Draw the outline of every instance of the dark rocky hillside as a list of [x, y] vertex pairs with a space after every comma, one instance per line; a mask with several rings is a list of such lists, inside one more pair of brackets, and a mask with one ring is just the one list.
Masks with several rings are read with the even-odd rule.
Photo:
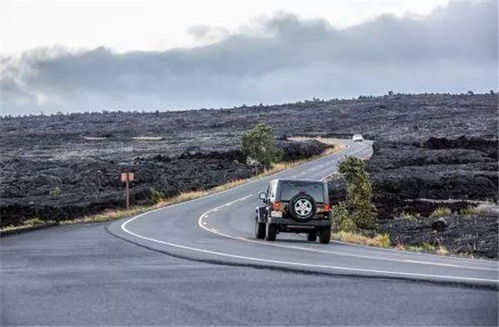
[[[251, 177], [255, 172], [255, 168], [246, 164], [243, 154], [238, 150], [203, 151], [196, 147], [189, 147], [179, 155], [171, 156], [162, 151], [155, 155], [117, 158], [107, 157], [58, 158], [42, 159], [17, 157], [3, 162], [4, 174], [2, 185], [2, 226], [15, 224], [32, 217], [40, 217], [46, 220], [63, 220], [100, 212], [108, 208], [123, 207], [123, 185], [119, 178], [122, 171], [135, 171], [136, 179], [131, 190], [131, 198], [134, 204], [153, 204], [152, 192], [161, 192], [163, 196], [170, 197], [177, 195], [181, 192], [209, 188], [234, 180]], [[293, 142], [280, 140], [279, 144], [285, 160], [296, 160], [320, 154], [327, 146], [317, 141]]]
[[[436, 218], [412, 219], [404, 219], [386, 220], [381, 225], [381, 231], [389, 234], [391, 239], [395, 244], [414, 245], [420, 246], [426, 244], [437, 246], [443, 246], [451, 252], [457, 254], [470, 255], [487, 258], [498, 259], [498, 243], [497, 239], [498, 231], [497, 212], [491, 212], [489, 213], [480, 213], [464, 216], [454, 215]], [[448, 227], [444, 230], [438, 231], [434, 229], [435, 222], [444, 220]]]
[[445, 205], [455, 211], [484, 200], [497, 202], [498, 193], [498, 139], [462, 136], [457, 138], [429, 138], [424, 140], [409, 142], [377, 141], [373, 147], [374, 151], [372, 159], [368, 163], [368, 169], [372, 179], [374, 194], [374, 200], [381, 216], [387, 218], [404, 212], [428, 215], [439, 206]]
[[299, 135], [348, 137], [357, 132], [375, 141], [375, 152], [368, 166], [376, 196], [376, 204], [385, 218], [400, 210], [431, 210], [422, 199], [463, 199], [476, 200], [497, 199], [497, 94], [472, 95], [422, 94], [373, 97], [361, 97], [352, 100], [310, 101], [282, 105], [243, 107], [231, 109], [141, 113], [135, 112], [89, 113], [47, 116], [5, 117], [1, 119], [2, 166], [0, 196], [3, 225], [34, 216], [50, 219], [72, 217], [122, 205], [122, 186], [118, 179], [119, 172], [130, 169], [136, 171], [138, 179], [133, 188], [134, 202], [148, 202], [151, 187], [172, 196], [182, 191], [209, 187], [253, 174], [253, 168], [246, 165], [239, 151], [239, 135], [261, 121], [269, 123], [275, 130], [288, 161], [306, 157], [321, 152], [321, 146], [315, 143], [299, 144], [285, 141], [286, 137]]

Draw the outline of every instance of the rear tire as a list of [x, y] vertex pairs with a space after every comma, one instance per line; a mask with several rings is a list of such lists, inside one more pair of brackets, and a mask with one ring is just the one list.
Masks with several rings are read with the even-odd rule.
[[331, 229], [329, 226], [328, 228], [322, 229], [319, 234], [319, 239], [321, 244], [327, 244], [330, 242], [331, 234]]
[[264, 239], [265, 237], [266, 232], [266, 228], [265, 223], [259, 223], [258, 220], [255, 219], [255, 235], [257, 239]]
[[292, 197], [289, 201], [288, 207], [289, 213], [294, 220], [300, 222], [307, 222], [311, 220], [315, 214], [317, 209], [315, 199], [309, 195], [305, 193], [301, 193]]
[[308, 235], [307, 240], [313, 242], [315, 242], [317, 239], [317, 233], [315, 232], [309, 232]]
[[267, 223], [266, 226], [266, 232], [265, 239], [268, 241], [275, 241], [277, 233], [277, 226], [274, 224]]

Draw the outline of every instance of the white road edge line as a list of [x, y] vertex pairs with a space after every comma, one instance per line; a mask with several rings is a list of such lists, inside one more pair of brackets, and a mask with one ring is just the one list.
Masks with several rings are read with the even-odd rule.
[[[424, 278], [438, 278], [448, 280], [455, 280], [498, 283], [498, 280], [464, 277], [450, 276], [429, 274], [411, 273], [397, 272], [380, 270], [357, 268], [353, 268], [337, 266], [310, 264], [302, 263], [267, 259], [244, 256], [192, 247], [163, 241], [137, 234], [127, 229], [126, 226], [133, 221], [149, 213], [147, 212], [131, 218], [126, 221], [121, 225], [121, 229], [125, 232], [135, 237], [157, 243], [167, 245], [172, 247], [225, 257], [261, 262], [288, 265], [293, 266], [330, 269], [337, 270], [354, 272], [382, 274], [397, 276], [404, 276]], [[203, 227], [202, 228], [212, 233], [214, 232], [218, 234], [219, 232], [215, 230], [210, 230]], [[202, 217], [213, 209], [211, 209], [200, 215]], [[153, 211], [161, 210], [165, 208], [160, 208]], [[243, 197], [247, 198], [248, 196]]]
[[[287, 265], [294, 266], [320, 268], [330, 269], [344, 271], [383, 274], [395, 276], [403, 276], [429, 278], [438, 278], [448, 280], [460, 280], [465, 281], [488, 282], [499, 283], [499, 280], [477, 278], [440, 275], [398, 272], [358, 268], [352, 268], [337, 266], [310, 264], [275, 260], [242, 256], [233, 254], [202, 249], [163, 241], [137, 234], [127, 229], [126, 226], [135, 220], [150, 213], [169, 208], [180, 206], [195, 201], [222, 194], [257, 182], [269, 177], [294, 170], [309, 163], [309, 162], [296, 166], [289, 170], [282, 171], [272, 175], [266, 176], [261, 179], [256, 179], [230, 189], [220, 192], [211, 194], [201, 198], [187, 201], [162, 208], [158, 208], [141, 214], [131, 218], [122, 223], [120, 227], [126, 233], [141, 239], [182, 249], [214, 255], [252, 261]], [[321, 158], [316, 161], [322, 161], [327, 158], [343, 151], [341, 151]], [[239, 199], [223, 205], [229, 205], [241, 199]], [[211, 209], [202, 214], [200, 218], [211, 210]], [[346, 144], [344, 150], [350, 148]], [[204, 229], [213, 232], [201, 226]]]
[[[249, 239], [245, 237], [231, 235], [216, 231], [215, 234], [225, 237], [247, 242], [260, 244], [270, 246], [313, 252], [338, 255], [349, 257], [353, 257], [376, 260], [406, 263], [429, 265], [439, 266], [453, 268], [490, 271], [496, 271], [498, 269], [477, 267], [447, 263], [439, 263], [426, 261], [422, 261], [410, 259], [399, 259], [387, 258], [376, 256], [353, 254], [324, 250], [287, 245], [272, 243]], [[207, 221], [202, 219], [208, 218], [208, 213], [209, 213], [220, 207], [216, 207], [205, 212], [198, 218], [198, 226], [205, 230], [213, 233], [213, 228], [211, 229], [206, 227]], [[247, 196], [243, 198], [249, 197]]]
[[344, 271], [383, 274], [397, 276], [415, 277], [438, 278], [448, 280], [456, 280], [495, 283], [499, 282], [497, 280], [463, 277], [452, 277], [440, 275], [407, 273], [357, 268], [352, 268], [337, 266], [310, 264], [301, 263], [267, 259], [244, 256], [227, 253], [208, 250], [167, 242], [143, 236], [133, 232], [127, 229], [126, 226], [133, 221], [146, 214], [144, 213], [126, 221], [121, 225], [121, 229], [127, 233], [138, 238], [177, 248], [208, 254], [219, 256], [252, 261], [285, 265], [292, 266], [330, 269]]

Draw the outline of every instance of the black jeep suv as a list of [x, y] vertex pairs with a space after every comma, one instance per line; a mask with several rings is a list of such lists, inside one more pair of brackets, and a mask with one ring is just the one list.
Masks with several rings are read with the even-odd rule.
[[308, 241], [316, 241], [318, 235], [321, 243], [329, 243], [331, 234], [331, 222], [329, 218], [330, 205], [329, 202], [327, 185], [325, 182], [309, 180], [287, 180], [275, 179], [270, 182], [267, 191], [259, 193], [259, 197], [266, 205], [256, 208], [255, 229], [256, 238], [272, 241], [276, 240], [276, 235], [281, 232], [308, 233]]

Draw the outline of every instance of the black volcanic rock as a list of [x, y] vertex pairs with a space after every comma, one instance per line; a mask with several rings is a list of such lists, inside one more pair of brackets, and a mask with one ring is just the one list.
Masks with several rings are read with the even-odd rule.
[[[258, 122], [266, 122], [274, 128], [285, 160], [294, 160], [319, 154], [324, 145], [311, 142], [301, 144], [285, 141], [288, 136], [331, 136], [348, 138], [357, 132], [374, 141], [375, 152], [368, 166], [375, 193], [376, 204], [384, 217], [388, 217], [405, 206], [427, 212], [433, 206], [423, 201], [417, 202], [420, 197], [440, 199], [497, 199], [497, 95], [463, 95], [431, 94], [409, 95], [396, 94], [391, 96], [363, 97], [349, 100], [307, 101], [290, 104], [263, 106], [247, 106], [233, 109], [178, 111], [149, 113], [129, 112], [91, 113], [45, 116], [5, 117], [0, 119], [1, 136], [0, 208], [2, 226], [36, 216], [46, 219], [66, 219], [123, 205], [123, 188], [118, 174], [129, 169], [136, 172], [137, 180], [132, 189], [133, 203], [149, 203], [150, 187], [171, 196], [181, 191], [208, 187], [253, 174], [254, 168], [246, 166], [239, 149], [241, 133], [251, 128]], [[342, 188], [338, 186], [331, 195], [335, 201], [343, 198]]]
[[[157, 155], [150, 157], [136, 157], [130, 161], [118, 163], [114, 161], [95, 158], [83, 158], [79, 160], [53, 160], [47, 161], [19, 158], [3, 161], [3, 170], [10, 173], [3, 176], [3, 182], [0, 190], [2, 226], [17, 224], [32, 217], [39, 217], [46, 220], [64, 220], [97, 213], [106, 209], [123, 207], [123, 185], [120, 180], [120, 173], [124, 171], [134, 171], [136, 180], [132, 183], [131, 196], [134, 205], [151, 204], [151, 189], [162, 192], [167, 198], [186, 191], [210, 188], [233, 180], [251, 177], [254, 173], [254, 167], [248, 166], [240, 150], [217, 151], [209, 152], [208, 150], [196, 147], [189, 147], [178, 156]], [[306, 141], [297, 145], [296, 142], [279, 142], [285, 159], [301, 159], [321, 153], [326, 147], [317, 141]]]
[[[373, 156], [367, 166], [373, 187], [374, 201], [381, 216], [387, 218], [405, 211], [417, 212], [427, 216], [442, 203], [437, 200], [455, 200], [445, 205], [457, 210], [470, 204], [465, 201], [474, 200], [486, 200], [497, 201], [498, 187], [498, 162], [497, 153], [498, 141], [494, 140], [474, 138], [469, 140], [464, 137], [453, 139], [431, 139], [418, 143], [408, 143], [385, 141], [379, 141], [375, 143]], [[436, 201], [426, 201], [430, 199]]]
[[[459, 216], [455, 215], [437, 218], [407, 219], [386, 220], [380, 225], [380, 230], [389, 234], [393, 243], [421, 247], [424, 243], [436, 246], [443, 246], [452, 253], [472, 255], [480, 257], [498, 259], [498, 241], [497, 239], [499, 222], [495, 213], [482, 213], [469, 216]], [[434, 224], [443, 218], [447, 225], [445, 229], [435, 231]]]
[[331, 204], [331, 205], [335, 205], [339, 202], [343, 201], [346, 199], [347, 191], [347, 187], [346, 180], [338, 175], [333, 175], [333, 177], [332, 178], [328, 180], [328, 185], [329, 197]]
[[305, 158], [307, 158], [318, 155], [322, 153], [327, 149], [327, 145], [318, 141], [314, 140], [307, 140], [302, 142], [284, 141], [278, 141], [278, 148], [282, 151], [282, 156], [281, 160], [286, 161], [296, 161]]

